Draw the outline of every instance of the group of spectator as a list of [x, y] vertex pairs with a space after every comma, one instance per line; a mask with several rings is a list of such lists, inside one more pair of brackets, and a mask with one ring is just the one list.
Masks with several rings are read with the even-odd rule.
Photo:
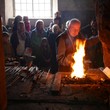
[[[56, 12], [54, 18], [50, 24], [47, 31], [45, 29], [45, 25], [43, 20], [37, 20], [35, 24], [35, 27], [32, 31], [31, 28], [31, 24], [27, 16], [24, 16], [23, 18], [20, 16], [16, 16], [14, 20], [11, 37], [8, 32], [9, 31], [3, 30], [3, 41], [5, 57], [22, 57], [27, 49], [32, 50], [32, 54], [31, 55], [36, 57], [33, 62], [33, 64], [38, 66], [38, 67], [42, 69], [43, 68], [50, 69], [50, 72], [54, 74], [55, 73], [57, 72], [60, 66], [60, 65], [65, 66], [65, 65], [68, 66], [67, 62], [68, 54], [75, 51], [71, 51], [72, 47], [75, 42], [77, 38], [83, 38], [81, 34], [80, 33], [81, 22], [77, 19], [74, 19], [76, 18], [67, 21], [66, 24], [65, 28], [66, 29], [62, 30], [62, 20], [60, 12]], [[72, 46], [71, 43], [71, 38], [72, 40]], [[95, 40], [98, 41], [100, 40]]]

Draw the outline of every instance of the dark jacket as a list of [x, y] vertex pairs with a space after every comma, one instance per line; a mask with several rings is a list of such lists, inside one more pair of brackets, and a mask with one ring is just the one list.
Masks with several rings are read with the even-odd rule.
[[48, 40], [51, 52], [51, 67], [50, 72], [54, 74], [55, 73], [58, 71], [58, 63], [56, 57], [56, 52], [57, 48], [56, 43], [56, 37], [58, 36], [53, 33], [50, 33], [49, 38], [48, 36]]
[[[17, 50], [16, 50], [19, 43], [17, 32], [15, 32], [11, 35], [10, 42], [11, 42], [14, 53], [15, 56], [17, 56]], [[25, 44], [25, 48], [28, 47], [30, 47], [30, 38], [28, 33], [26, 31], [25, 33], [26, 37]]]
[[67, 32], [68, 31], [65, 31], [59, 35], [57, 39], [58, 51], [57, 50], [58, 54], [57, 52], [57, 57], [59, 69], [60, 72], [60, 70], [63, 71], [70, 71], [70, 61], [73, 60], [72, 56], [73, 54], [76, 50], [76, 44], [75, 46], [76, 39], [80, 39], [84, 40], [84, 38], [80, 33], [78, 36], [74, 37], [69, 36]]

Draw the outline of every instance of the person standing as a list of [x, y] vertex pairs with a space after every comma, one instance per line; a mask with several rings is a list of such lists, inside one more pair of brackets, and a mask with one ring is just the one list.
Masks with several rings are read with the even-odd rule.
[[12, 33], [12, 35], [10, 39], [10, 43], [11, 42], [15, 57], [18, 57], [23, 56], [24, 52], [27, 47], [30, 47], [30, 39], [29, 35], [25, 30], [25, 26], [23, 21], [19, 21], [17, 28], [17, 31]]
[[52, 27], [52, 31], [49, 35], [48, 37], [48, 41], [50, 46], [51, 54], [51, 67], [50, 71], [53, 75], [54, 74], [58, 71], [58, 65], [56, 57], [56, 49], [57, 51], [56, 39], [61, 32], [60, 28], [59, 28], [58, 24], [54, 24]]
[[47, 39], [47, 33], [44, 29], [44, 21], [42, 20], [37, 20], [35, 24], [35, 29], [32, 30], [31, 35], [31, 41], [32, 55], [36, 56], [36, 58], [34, 62], [35, 65], [40, 66], [40, 62], [41, 52], [40, 45], [41, 47], [42, 38], [46, 37]]
[[80, 34], [80, 31], [81, 23], [78, 19], [74, 18], [70, 20], [68, 26], [67, 30], [66, 30], [58, 36], [57, 40], [58, 46], [57, 60], [58, 60], [59, 71], [70, 71], [71, 69], [70, 64], [71, 66], [71, 62], [74, 62], [72, 56], [73, 54], [76, 50], [76, 44], [75, 46], [76, 39], [82, 39], [83, 41], [84, 37]]
[[9, 58], [13, 56], [12, 46], [9, 40], [9, 36], [10, 37], [8, 32], [3, 32], [2, 34], [3, 38], [3, 42], [4, 52], [5, 59]]

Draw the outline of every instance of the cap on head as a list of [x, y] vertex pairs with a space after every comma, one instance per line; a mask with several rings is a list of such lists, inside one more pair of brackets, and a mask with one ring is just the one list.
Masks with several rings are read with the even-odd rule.
[[9, 37], [9, 33], [7, 32], [3, 32], [2, 35], [4, 37]]

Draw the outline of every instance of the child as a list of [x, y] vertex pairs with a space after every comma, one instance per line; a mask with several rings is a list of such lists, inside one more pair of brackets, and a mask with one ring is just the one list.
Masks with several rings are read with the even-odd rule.
[[50, 48], [48, 41], [46, 37], [42, 38], [41, 44], [40, 48], [41, 46], [41, 51], [40, 62], [40, 66], [46, 69], [47, 67], [47, 69], [50, 68], [51, 55]]

